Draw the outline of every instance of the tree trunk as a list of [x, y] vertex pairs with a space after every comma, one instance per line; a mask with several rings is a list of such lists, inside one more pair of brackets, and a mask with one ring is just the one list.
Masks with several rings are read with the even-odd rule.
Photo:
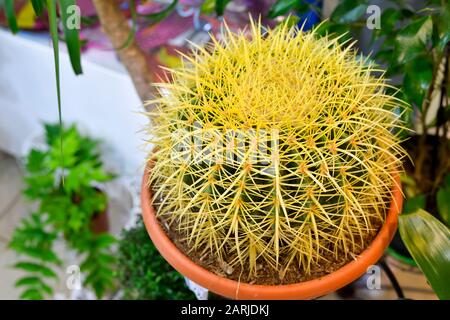
[[[150, 99], [153, 93], [151, 85], [153, 78], [149, 68], [147, 60], [145, 55], [134, 40], [128, 47], [116, 50], [121, 61], [125, 66], [133, 82], [139, 96], [143, 102]], [[131, 30], [126, 18], [121, 10], [117, 1], [113, 0], [93, 0], [103, 31], [108, 37], [114, 48], [119, 48], [125, 44], [130, 34]]]

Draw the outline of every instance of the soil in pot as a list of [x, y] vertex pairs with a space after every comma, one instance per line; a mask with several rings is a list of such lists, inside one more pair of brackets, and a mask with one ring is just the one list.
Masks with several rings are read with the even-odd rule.
[[[362, 239], [365, 246], [359, 248], [352, 252], [347, 252], [347, 256], [343, 251], [339, 253], [339, 260], [332, 253], [324, 256], [328, 261], [327, 263], [311, 266], [310, 274], [301, 274], [295, 266], [289, 267], [283, 276], [277, 271], [267, 265], [262, 263], [257, 266], [257, 276], [249, 275], [248, 270], [250, 270], [249, 266], [238, 266], [234, 268], [223, 262], [218, 261], [213, 255], [211, 255], [209, 250], [192, 250], [187, 240], [187, 234], [181, 234], [178, 230], [177, 226], [174, 222], [170, 226], [163, 217], [159, 217], [158, 220], [161, 226], [168, 236], [180, 250], [194, 262], [209, 271], [223, 277], [240, 282], [259, 285], [282, 285], [299, 283], [318, 278], [331, 273], [339, 269], [356, 258], [373, 241], [382, 225], [377, 225], [375, 230]], [[360, 243], [361, 239], [355, 238], [355, 242]], [[223, 259], [227, 262], [227, 256]], [[154, 205], [156, 210], [159, 209]]]

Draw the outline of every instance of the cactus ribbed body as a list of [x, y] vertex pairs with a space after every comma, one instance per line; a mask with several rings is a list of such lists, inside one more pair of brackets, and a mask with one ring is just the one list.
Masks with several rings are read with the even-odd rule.
[[259, 25], [252, 25], [250, 37], [227, 32], [208, 49], [198, 48], [191, 57], [187, 57], [182, 68], [173, 71], [172, 83], [160, 84], [161, 96], [151, 102], [157, 106], [152, 115], [151, 141], [160, 148], [151, 156], [157, 158], [150, 179], [158, 214], [178, 229], [192, 249], [208, 252], [231, 266], [240, 265], [255, 273], [258, 264], [265, 263], [282, 273], [289, 267], [295, 267], [307, 275], [315, 264], [321, 264], [330, 256], [337, 258], [359, 251], [368, 244], [363, 241], [383, 223], [391, 192], [404, 152], [399, 146], [399, 139], [394, 133], [398, 127], [395, 109], [403, 102], [385, 93], [386, 85], [382, 78], [372, 76], [376, 68], [366, 59], [359, 59], [350, 46], [341, 46], [337, 40], [289, 28], [285, 25], [261, 32]]

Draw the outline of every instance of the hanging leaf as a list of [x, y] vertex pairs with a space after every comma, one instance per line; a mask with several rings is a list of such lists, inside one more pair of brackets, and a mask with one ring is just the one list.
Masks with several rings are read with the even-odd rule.
[[229, 0], [216, 0], [215, 9], [216, 13], [218, 16], [222, 16], [224, 13], [226, 5], [231, 1]]
[[[55, 74], [57, 97], [59, 123], [62, 127], [62, 116], [61, 101], [60, 78], [59, 51], [59, 40], [58, 35], [57, 22], [56, 5], [55, 0], [46, 0], [48, 15], [50, 35], [51, 35], [52, 41], [54, 58]], [[64, 168], [63, 154], [63, 150], [62, 135], [60, 137], [60, 149], [61, 167]], [[62, 181], [64, 184], [64, 175], [62, 175]]]
[[82, 73], [81, 60], [81, 47], [79, 37], [79, 30], [81, 22], [80, 18], [80, 12], [76, 11], [72, 12], [71, 10], [76, 7], [76, 0], [59, 0], [60, 10], [64, 34], [64, 38], [67, 45], [69, 55], [71, 63], [73, 69], [75, 74], [78, 75]]
[[[166, 7], [166, 8], [159, 12], [147, 14], [139, 14], [139, 16], [149, 19], [152, 23], [156, 23], [159, 22], [168, 16], [175, 8], [178, 2], [178, 0], [173, 0], [171, 4]], [[131, 0], [133, 1], [135, 0]]]
[[18, 32], [17, 20], [16, 19], [14, 9], [14, 0], [4, 0], [4, 7], [5, 15], [7, 19], [8, 25], [12, 33], [14, 34]]
[[36, 16], [41, 16], [44, 8], [44, 5], [43, 0], [31, 0], [31, 2], [33, 7], [34, 13], [35, 11]]
[[129, 34], [127, 39], [124, 44], [123, 44], [117, 48], [114, 49], [117, 50], [123, 50], [128, 48], [133, 42], [135, 38], [137, 30], [137, 19], [136, 4], [135, 0], [130, 0], [129, 7], [130, 5], [130, 10], [132, 22], [132, 26]]
[[448, 228], [430, 214], [420, 209], [414, 213], [408, 214], [403, 214], [399, 216], [399, 228], [401, 237], [411, 255], [425, 276], [439, 298], [447, 300], [450, 299], [450, 291], [448, 290], [450, 283], [450, 232]]

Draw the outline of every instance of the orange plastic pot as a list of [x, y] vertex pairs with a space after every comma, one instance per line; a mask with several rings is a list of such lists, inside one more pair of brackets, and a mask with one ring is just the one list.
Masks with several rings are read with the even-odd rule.
[[401, 190], [399, 176], [393, 192], [393, 198], [384, 224], [371, 244], [357, 258], [336, 271], [323, 277], [295, 284], [281, 285], [255, 285], [239, 282], [219, 276], [198, 265], [177, 248], [161, 227], [157, 220], [154, 208], [151, 204], [152, 195], [147, 184], [149, 173], [148, 168], [143, 177], [141, 189], [141, 197], [142, 213], [145, 225], [151, 239], [156, 247], [169, 264], [186, 277], [205, 288], [219, 295], [233, 299], [311, 299], [322, 296], [339, 289], [354, 281], [367, 272], [368, 267], [376, 263], [381, 257], [391, 241], [397, 228], [397, 217], [402, 208], [403, 198]]

